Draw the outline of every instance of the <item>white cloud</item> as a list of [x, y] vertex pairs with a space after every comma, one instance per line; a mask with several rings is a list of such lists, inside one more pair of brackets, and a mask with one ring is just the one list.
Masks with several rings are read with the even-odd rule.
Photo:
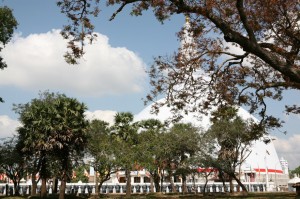
[[107, 110], [101, 111], [103, 110], [97, 110], [93, 112], [89, 111], [86, 111], [85, 114], [87, 119], [90, 120], [97, 119], [105, 121], [112, 125], [114, 122], [114, 117], [117, 112], [115, 111]]
[[9, 67], [0, 73], [0, 86], [8, 85], [31, 91], [44, 90], [59, 91], [84, 96], [98, 96], [129, 93], [142, 91], [146, 75], [145, 70], [145, 65], [141, 59], [133, 52], [125, 48], [110, 46], [108, 38], [104, 35], [98, 34], [97, 41], [92, 45], [87, 45], [85, 49], [86, 52], [79, 65], [72, 66], [65, 63], [63, 56], [66, 50], [66, 43], [59, 34], [59, 30], [54, 30], [41, 34], [32, 34], [26, 37], [18, 35], [4, 49], [2, 54]]
[[[20, 125], [20, 123], [16, 120], [10, 118], [9, 116], [5, 115], [0, 115], [0, 138], [12, 137], [12, 136], [17, 134], [16, 131], [17, 127], [21, 126]], [[90, 120], [95, 119], [99, 119], [108, 122], [109, 124], [113, 124], [114, 122], [114, 117], [117, 112], [116, 111], [106, 110], [97, 110], [93, 112], [89, 111], [86, 111], [85, 113], [86, 119]]]
[[299, 166], [300, 166], [300, 161], [299, 163], [300, 157], [300, 150], [299, 146], [300, 140], [300, 136], [299, 134], [295, 134], [285, 139], [279, 138], [275, 138], [274, 143], [275, 147], [279, 157], [283, 157], [284, 159], [288, 160], [289, 165], [290, 169], [293, 169]]
[[18, 121], [12, 119], [6, 115], [0, 115], [0, 138], [12, 137], [12, 136], [16, 134], [16, 128], [21, 125], [20, 124]]

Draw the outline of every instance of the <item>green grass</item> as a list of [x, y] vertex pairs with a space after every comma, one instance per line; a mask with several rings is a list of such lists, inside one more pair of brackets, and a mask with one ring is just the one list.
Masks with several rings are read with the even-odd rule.
[[[198, 198], [203, 199], [254, 199], [300, 199], [300, 196], [296, 196], [296, 193], [290, 192], [282, 192], [266, 193], [260, 192], [262, 193], [248, 193], [248, 195], [230, 195], [218, 193], [216, 194], [211, 194], [204, 196], [201, 194], [164, 194], [160, 193], [142, 194], [132, 194], [131, 199], [194, 199]], [[121, 199], [125, 198], [125, 194], [111, 194], [105, 195], [107, 194], [102, 194], [99, 198], [117, 199]], [[24, 196], [18, 196], [20, 197], [14, 196], [0, 196], [0, 199], [22, 199], [27, 198], [34, 199], [38, 199], [41, 197], [36, 196], [32, 197]], [[84, 196], [81, 197], [73, 195], [65, 195], [65, 199], [87, 199], [88, 197], [84, 197]], [[48, 196], [47, 199], [58, 199], [58, 195], [51, 195], [53, 196]]]

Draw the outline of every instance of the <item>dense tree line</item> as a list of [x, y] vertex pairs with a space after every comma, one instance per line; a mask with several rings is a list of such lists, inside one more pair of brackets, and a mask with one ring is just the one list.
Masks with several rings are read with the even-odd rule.
[[46, 197], [46, 181], [54, 178], [54, 192], [57, 192], [57, 180], [61, 181], [59, 197], [63, 199], [67, 182], [78, 180], [87, 181], [88, 179], [85, 174], [90, 166], [94, 168], [95, 173], [96, 193], [98, 194], [103, 183], [111, 178], [111, 174], [121, 171], [125, 171], [127, 195], [131, 195], [131, 171], [145, 169], [149, 174], [151, 185], [151, 190], [162, 191], [164, 180], [168, 179], [175, 192], [174, 178], [180, 176], [182, 180], [182, 191], [187, 193], [187, 176], [204, 175], [198, 168], [216, 168], [221, 175], [221, 179], [229, 181], [236, 180], [245, 192], [247, 190], [240, 181], [236, 171], [246, 158], [250, 151], [251, 141], [258, 139], [261, 135], [254, 132], [256, 125], [252, 122], [243, 120], [237, 116], [237, 110], [233, 108], [224, 110], [218, 110], [212, 114], [212, 126], [206, 131], [187, 123], [178, 123], [168, 126], [161, 121], [154, 119], [139, 121], [134, 121], [134, 116], [129, 112], [116, 113], [114, 124], [110, 125], [106, 122], [99, 120], [86, 121], [84, 113], [87, 107], [73, 98], [70, 98], [63, 94], [46, 92], [42, 93], [36, 98], [27, 103], [14, 105], [14, 109], [19, 115], [19, 120], [22, 125], [18, 127], [16, 136], [1, 143], [0, 152], [0, 168], [14, 183], [16, 192], [18, 196], [18, 186], [21, 178], [27, 178], [26, 174], [31, 174], [32, 187], [31, 194], [35, 195], [38, 181], [41, 180], [41, 196]]

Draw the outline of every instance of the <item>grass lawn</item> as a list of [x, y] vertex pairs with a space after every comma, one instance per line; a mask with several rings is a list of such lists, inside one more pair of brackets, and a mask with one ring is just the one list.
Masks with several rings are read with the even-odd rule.
[[[178, 194], [164, 194], [160, 193], [148, 194], [132, 194], [132, 195], [131, 199], [194, 199], [198, 198], [203, 199], [226, 199], [224, 198], [231, 199], [300, 199], [300, 196], [296, 196], [296, 194], [292, 192], [274, 192], [272, 193], [249, 193], [247, 196], [237, 195], [232, 196], [224, 194], [213, 194], [205, 196], [198, 194], [197, 195], [193, 194], [184, 194], [186, 195]], [[116, 199], [120, 199], [125, 198], [125, 195], [117, 194], [105, 194], [98, 198]], [[22, 199], [27, 198], [34, 199], [38, 199], [41, 198], [37, 196], [33, 197], [23, 196], [18, 197], [10, 196], [0, 196], [0, 199], [4, 198], [7, 199]], [[65, 199], [85, 199], [89, 198], [91, 199], [95, 197], [91, 197], [83, 196], [82, 197], [69, 195], [65, 195]], [[57, 195], [50, 196], [46, 198], [50, 199], [58, 199]]]

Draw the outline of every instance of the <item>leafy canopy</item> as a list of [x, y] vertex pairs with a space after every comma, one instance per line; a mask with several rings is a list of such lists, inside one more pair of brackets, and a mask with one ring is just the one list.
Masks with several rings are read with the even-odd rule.
[[[0, 7], [0, 22], [1, 20], [0, 27], [0, 53], [5, 46], [11, 39], [16, 28], [18, 24], [13, 14], [11, 9], [5, 6], [4, 7]], [[7, 65], [3, 59], [1, 55], [0, 57], [0, 69], [3, 69], [8, 66]], [[2, 98], [0, 96], [0, 102], [4, 102]]]
[[[47, 92], [40, 93], [40, 97], [36, 98], [25, 104], [14, 105], [14, 110], [20, 115], [19, 119], [22, 125], [18, 130], [23, 146], [22, 150], [33, 157], [37, 157], [40, 163], [39, 172], [42, 179], [46, 179], [48, 177], [51, 163], [55, 163], [58, 173], [54, 176], [59, 176], [62, 182], [62, 183], [71, 178], [73, 163], [74, 163], [83, 156], [83, 152], [87, 143], [87, 135], [86, 130], [88, 123], [84, 117], [84, 113], [87, 108], [84, 104], [77, 101], [76, 99], [67, 97], [63, 94], [55, 93], [51, 93]], [[63, 195], [64, 191], [61, 191], [61, 195]]]
[[[261, 126], [280, 127], [281, 122], [267, 112], [267, 99], [282, 100], [282, 92], [287, 89], [299, 90], [300, 86], [300, 76], [299, 55], [300, 45], [299, 0], [227, 0], [223, 1], [215, 0], [199, 0], [195, 1], [177, 0], [106, 0], [107, 5], [120, 7], [112, 14], [111, 21], [127, 6], [131, 6], [131, 15], [142, 15], [143, 11], [151, 9], [158, 20], [162, 22], [176, 14], [183, 14], [189, 17], [189, 26], [177, 34], [182, 41], [186, 31], [193, 41], [182, 46], [172, 57], [157, 57], [149, 73], [151, 79], [152, 89], [146, 100], [151, 101], [161, 94], [166, 94], [166, 102], [157, 104], [153, 107], [157, 110], [165, 104], [172, 106], [175, 113], [198, 112], [205, 112], [212, 107], [235, 104], [248, 106], [251, 113], [257, 112], [261, 117]], [[62, 33], [70, 41], [68, 59], [70, 63], [76, 63], [83, 53], [84, 38], [93, 39], [93, 26], [89, 17], [91, 15], [97, 16], [101, 5], [98, 0], [60, 0], [57, 4], [70, 20], [70, 24], [66, 27]], [[295, 105], [288, 105], [286, 111], [299, 114], [300, 108]], [[237, 47], [241, 50], [234, 50], [231, 46]], [[185, 49], [194, 49], [189, 52]]]

